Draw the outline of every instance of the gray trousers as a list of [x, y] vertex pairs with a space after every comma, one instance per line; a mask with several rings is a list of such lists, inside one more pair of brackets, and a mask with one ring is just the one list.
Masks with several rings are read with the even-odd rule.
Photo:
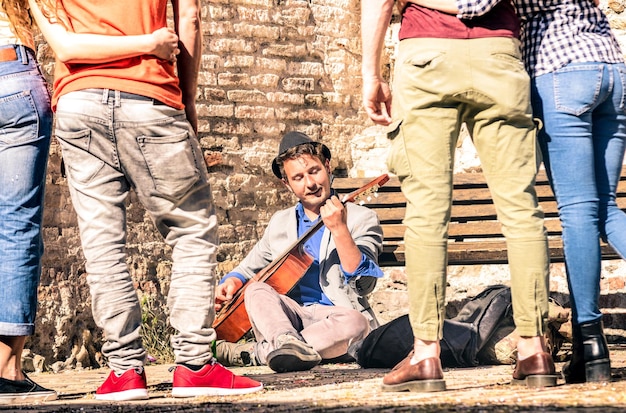
[[62, 147], [72, 201], [77, 214], [91, 295], [94, 320], [103, 331], [106, 341], [101, 350], [111, 368], [118, 373], [143, 365], [145, 354], [140, 335], [141, 321], [140, 303], [126, 261], [126, 202], [132, 187], [168, 245], [172, 247], [172, 272], [168, 296], [171, 326], [178, 331], [171, 339], [176, 362], [202, 365], [212, 360], [211, 343], [216, 337], [212, 324], [214, 313], [214, 294], [217, 239], [217, 224], [208, 179], [208, 174], [198, 142], [183, 112], [145, 97], [100, 89], [90, 89], [64, 95], [58, 100], [56, 134]]
[[257, 342], [255, 349], [255, 355], [262, 364], [266, 363], [268, 353], [275, 349], [275, 340], [279, 335], [288, 333], [300, 338], [313, 347], [323, 359], [332, 359], [345, 355], [350, 344], [354, 341], [362, 340], [370, 331], [369, 322], [360, 312], [354, 309], [335, 306], [330, 306], [318, 304], [303, 306], [287, 296], [278, 294], [273, 288], [263, 282], [254, 282], [246, 288], [245, 297], [245, 304]]

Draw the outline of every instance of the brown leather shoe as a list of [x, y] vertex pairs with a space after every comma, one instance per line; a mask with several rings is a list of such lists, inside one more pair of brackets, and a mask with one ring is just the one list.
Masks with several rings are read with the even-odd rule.
[[412, 351], [408, 356], [395, 366], [389, 373], [384, 376], [382, 386], [382, 391], [391, 392], [409, 391], [418, 392], [433, 392], [446, 390], [445, 382], [443, 379], [443, 373], [440, 358], [427, 358], [414, 365], [410, 363], [413, 353]]
[[529, 387], [551, 387], [556, 386], [557, 378], [558, 377], [555, 373], [555, 366], [551, 355], [545, 352], [541, 352], [522, 360], [518, 360], [514, 371], [512, 384], [525, 385]]

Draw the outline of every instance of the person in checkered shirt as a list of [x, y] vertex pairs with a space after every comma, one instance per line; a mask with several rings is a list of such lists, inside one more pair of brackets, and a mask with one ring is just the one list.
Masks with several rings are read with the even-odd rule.
[[611, 30], [607, 17], [593, 0], [516, 0], [516, 8], [522, 22], [522, 38], [524, 62], [531, 77], [531, 97], [534, 114], [543, 121], [543, 126], [538, 135], [545, 166], [555, 194], [562, 224], [566, 269], [572, 306], [573, 348], [571, 361], [562, 370], [567, 383], [611, 381], [610, 361], [599, 304], [601, 267], [600, 239], [607, 241], [622, 257], [626, 256], [626, 214], [617, 206], [615, 193], [620, 177], [626, 144], [625, 84], [626, 68], [621, 50]]

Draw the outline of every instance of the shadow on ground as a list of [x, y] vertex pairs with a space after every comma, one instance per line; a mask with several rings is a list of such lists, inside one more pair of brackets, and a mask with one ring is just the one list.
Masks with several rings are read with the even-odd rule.
[[[136, 402], [102, 402], [94, 400], [93, 391], [107, 373], [105, 369], [79, 371], [68, 374], [55, 374], [41, 373], [34, 379], [41, 384], [59, 391], [59, 400], [36, 405], [0, 406], [0, 411], [95, 413], [93, 412], [260, 412], [264, 413], [299, 412], [482, 412], [571, 412], [614, 413], [626, 411], [626, 345], [615, 345], [611, 347], [613, 382], [566, 385], [561, 379], [557, 387], [546, 389], [533, 389], [510, 385], [512, 366], [483, 366], [472, 368], [444, 369], [448, 391], [436, 393], [384, 393], [380, 391], [380, 381], [386, 369], [361, 369], [355, 364], [335, 364], [318, 366], [312, 371], [276, 374], [266, 367], [234, 368], [235, 373], [250, 376], [264, 383], [264, 391], [242, 396], [177, 399], [171, 397], [171, 374], [164, 365], [147, 366], [150, 399]], [[558, 371], [563, 367], [559, 362]]]

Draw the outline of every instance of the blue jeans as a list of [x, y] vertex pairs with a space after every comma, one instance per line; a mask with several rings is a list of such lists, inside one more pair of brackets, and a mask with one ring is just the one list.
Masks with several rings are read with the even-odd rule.
[[573, 322], [577, 324], [599, 320], [601, 316], [598, 303], [601, 265], [600, 238], [606, 239], [623, 258], [626, 253], [626, 215], [616, 206], [615, 193], [624, 157], [626, 134], [625, 98], [626, 66], [622, 64], [590, 63], [568, 64], [558, 71], [535, 78], [532, 83], [532, 98], [535, 114], [543, 120], [544, 126], [539, 135], [540, 145], [543, 152], [545, 165], [556, 197], [562, 226], [566, 268], [572, 306]]
[[126, 201], [132, 188], [168, 245], [172, 247], [172, 271], [168, 296], [169, 320], [176, 332], [171, 339], [176, 362], [202, 365], [212, 360], [211, 343], [216, 337], [212, 324], [214, 316], [214, 296], [217, 236], [217, 223], [208, 178], [208, 173], [199, 144], [183, 111], [162, 104], [146, 97], [102, 89], [88, 89], [61, 96], [58, 103], [55, 133], [61, 145], [73, 204], [77, 214], [91, 295], [94, 320], [104, 331], [105, 342], [102, 351], [112, 369], [118, 373], [143, 365], [145, 353], [140, 337], [141, 313], [139, 301], [126, 262]]
[[41, 231], [45, 178], [52, 124], [52, 116], [47, 85], [32, 51], [22, 46], [7, 46], [16, 50], [17, 60], [0, 62], [0, 282], [0, 335], [24, 336], [33, 334], [37, 302], [37, 289], [40, 277], [40, 261], [43, 250]]

